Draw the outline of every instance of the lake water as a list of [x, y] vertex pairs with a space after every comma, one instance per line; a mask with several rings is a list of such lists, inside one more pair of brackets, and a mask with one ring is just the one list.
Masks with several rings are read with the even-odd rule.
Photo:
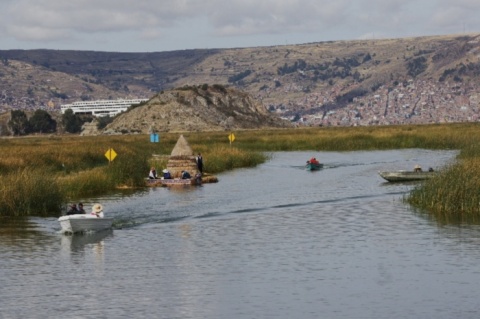
[[[184, 189], [153, 188], [127, 195], [121, 194], [86, 200], [88, 209], [94, 201], [102, 202], [106, 215], [115, 217], [114, 230], [87, 235], [63, 236], [56, 218], [30, 218], [27, 223], [0, 221], [0, 319], [19, 318], [286, 318], [478, 318], [480, 307], [478, 299], [480, 272], [480, 226], [440, 226], [425, 216], [415, 212], [401, 200], [415, 184], [388, 184], [378, 174], [378, 170], [411, 169], [416, 164], [438, 168], [449, 163], [456, 155], [454, 151], [399, 150], [394, 151], [344, 152], [274, 152], [270, 161], [255, 168], [237, 170], [218, 175], [219, 183]], [[326, 165], [323, 170], [314, 172], [304, 171], [303, 164], [313, 155]]]

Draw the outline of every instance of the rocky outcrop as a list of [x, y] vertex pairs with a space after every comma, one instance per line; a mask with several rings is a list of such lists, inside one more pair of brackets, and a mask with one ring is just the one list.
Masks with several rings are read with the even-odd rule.
[[91, 121], [93, 122], [85, 122], [82, 127], [82, 130], [80, 134], [82, 136], [87, 136], [98, 135], [102, 133], [98, 130], [97, 125], [98, 124], [96, 120]]
[[219, 85], [206, 85], [199, 86], [191, 86], [158, 93], [145, 104], [131, 109], [121, 114], [105, 128], [104, 134], [125, 134], [138, 133], [147, 134], [153, 132], [213, 131], [243, 129], [254, 129], [284, 127], [290, 127], [290, 123], [270, 114], [263, 105], [255, 100], [245, 92]]

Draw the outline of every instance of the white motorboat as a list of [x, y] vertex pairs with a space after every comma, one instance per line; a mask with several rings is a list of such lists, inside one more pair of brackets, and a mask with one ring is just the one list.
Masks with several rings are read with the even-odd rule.
[[74, 215], [61, 216], [58, 220], [64, 233], [76, 233], [83, 232], [98, 231], [111, 228], [113, 223], [113, 218], [99, 217], [95, 215], [89, 214], [74, 214]]
[[401, 170], [399, 171], [387, 171], [379, 172], [379, 175], [386, 180], [390, 182], [398, 182], [415, 181], [424, 180], [432, 177], [437, 173], [433, 171], [407, 171]]

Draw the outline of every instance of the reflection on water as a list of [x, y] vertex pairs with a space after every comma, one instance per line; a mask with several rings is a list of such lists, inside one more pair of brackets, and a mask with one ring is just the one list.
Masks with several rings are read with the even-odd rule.
[[64, 255], [70, 257], [73, 262], [78, 263], [88, 257], [85, 255], [91, 254], [96, 273], [103, 272], [104, 266], [104, 256], [105, 244], [104, 239], [113, 236], [113, 230], [111, 229], [95, 232], [91, 232], [82, 234], [69, 234], [71, 235], [63, 234], [61, 236], [61, 248]]
[[[105, 232], [68, 236], [59, 233], [60, 227], [56, 218], [36, 218], [0, 227], [0, 274], [2, 278], [0, 289], [0, 318], [51, 318], [65, 316], [73, 318], [412, 318], [476, 318], [480, 310], [476, 298], [478, 288], [476, 282], [480, 261], [480, 230], [478, 226], [439, 226], [436, 222], [414, 212], [401, 199], [416, 183], [385, 183], [377, 171], [412, 168], [415, 164], [438, 169], [455, 157], [456, 152], [417, 150], [364, 152], [273, 152], [271, 161], [252, 169], [242, 169], [220, 174], [218, 183], [189, 188], [150, 188], [134, 194], [117, 194], [84, 200], [104, 204], [105, 214], [114, 217], [114, 229]], [[314, 155], [326, 165], [321, 171], [305, 172], [304, 161]], [[18, 300], [25, 300], [23, 306], [18, 308]]]
[[64, 234], [61, 238], [61, 244], [62, 248], [74, 254], [75, 253], [84, 250], [85, 246], [88, 245], [96, 246], [98, 244], [103, 245], [103, 239], [109, 236], [113, 236], [113, 230], [110, 229], [106, 230], [101, 231], [82, 234], [70, 234], [72, 235]]

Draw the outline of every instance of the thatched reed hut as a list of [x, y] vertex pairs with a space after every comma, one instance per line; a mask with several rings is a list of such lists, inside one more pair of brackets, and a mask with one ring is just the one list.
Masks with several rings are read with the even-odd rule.
[[170, 171], [172, 178], [177, 178], [181, 177], [181, 172], [185, 170], [189, 172], [192, 177], [199, 173], [197, 168], [196, 159], [193, 152], [191, 148], [186, 140], [181, 134], [175, 146], [172, 151], [169, 159], [166, 166], [169, 171]]

